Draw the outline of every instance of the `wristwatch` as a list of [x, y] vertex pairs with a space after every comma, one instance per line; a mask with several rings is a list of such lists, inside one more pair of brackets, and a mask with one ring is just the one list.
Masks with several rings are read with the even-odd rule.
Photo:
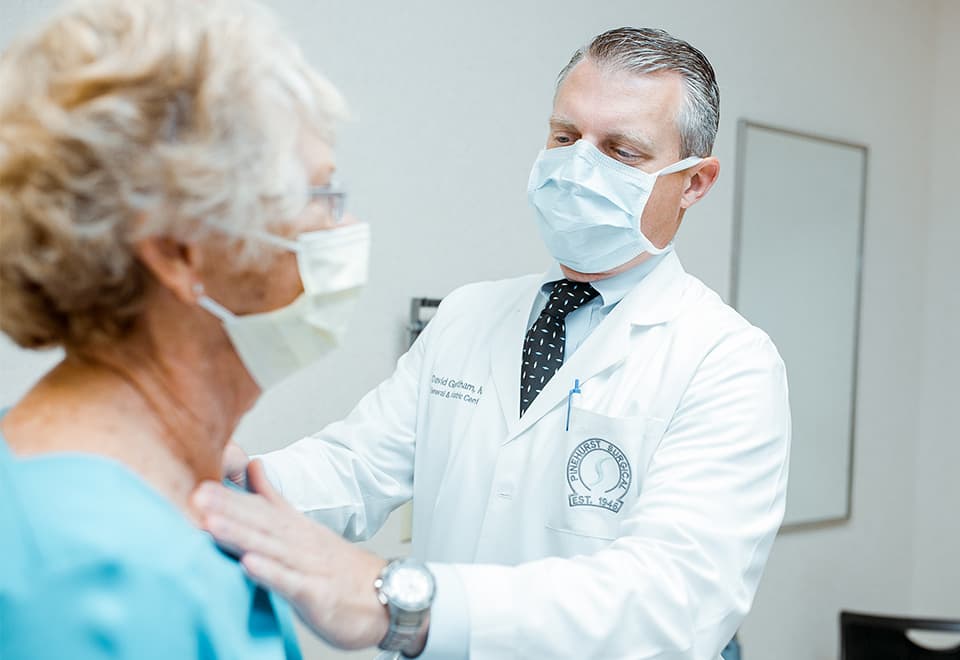
[[424, 563], [412, 558], [391, 560], [383, 569], [374, 583], [378, 599], [388, 610], [390, 620], [388, 632], [379, 644], [379, 648], [386, 651], [402, 651], [416, 638], [429, 613], [435, 594], [435, 578]]

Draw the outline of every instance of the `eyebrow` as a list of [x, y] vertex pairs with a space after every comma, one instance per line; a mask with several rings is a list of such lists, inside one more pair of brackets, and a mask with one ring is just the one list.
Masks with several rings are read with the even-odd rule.
[[[644, 134], [637, 132], [617, 131], [619, 132], [610, 133], [603, 135], [604, 139], [608, 141], [627, 143], [648, 154], [652, 154], [654, 150], [654, 143]], [[580, 132], [576, 125], [571, 121], [565, 118], [555, 115], [550, 117], [549, 124], [551, 128], [569, 131], [575, 133]]]
[[557, 128], [573, 132], [579, 132], [574, 123], [568, 120], [555, 115], [552, 115], [549, 120], [549, 125], [553, 128]]

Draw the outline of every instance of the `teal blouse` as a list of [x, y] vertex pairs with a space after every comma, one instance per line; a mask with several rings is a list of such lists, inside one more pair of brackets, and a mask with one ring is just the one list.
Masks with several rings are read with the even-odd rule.
[[177, 508], [119, 462], [89, 454], [67, 453], [20, 458], [13, 455], [0, 434], [0, 658], [42, 660], [168, 659], [203, 660], [234, 658], [257, 660], [301, 660], [287, 605], [250, 581], [235, 558], [223, 553], [206, 534], [193, 526]]

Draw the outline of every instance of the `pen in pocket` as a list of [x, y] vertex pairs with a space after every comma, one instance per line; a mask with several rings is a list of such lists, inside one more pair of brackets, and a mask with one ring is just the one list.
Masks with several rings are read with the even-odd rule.
[[568, 400], [566, 420], [566, 425], [565, 429], [568, 433], [569, 430], [572, 405], [572, 398], [574, 394], [581, 394], [581, 391], [579, 383], [579, 379], [575, 379], [574, 387], [569, 391], [568, 396]]

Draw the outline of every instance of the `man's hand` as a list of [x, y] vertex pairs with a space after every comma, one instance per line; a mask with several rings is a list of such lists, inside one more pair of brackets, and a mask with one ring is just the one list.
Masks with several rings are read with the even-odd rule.
[[223, 474], [224, 478], [229, 480], [242, 488], [246, 488], [247, 476], [247, 469], [249, 462], [249, 457], [241, 447], [235, 443], [229, 441], [224, 450], [222, 464]]
[[348, 649], [376, 646], [387, 633], [389, 622], [387, 610], [378, 600], [373, 584], [386, 562], [375, 555], [346, 541], [328, 529], [297, 512], [274, 490], [266, 476], [262, 461], [254, 460], [247, 469], [249, 484], [255, 494], [236, 492], [210, 480], [201, 484], [193, 494], [192, 501], [202, 525], [226, 548], [241, 556], [242, 564], [252, 579], [286, 598], [304, 622], [318, 635], [333, 646]]

